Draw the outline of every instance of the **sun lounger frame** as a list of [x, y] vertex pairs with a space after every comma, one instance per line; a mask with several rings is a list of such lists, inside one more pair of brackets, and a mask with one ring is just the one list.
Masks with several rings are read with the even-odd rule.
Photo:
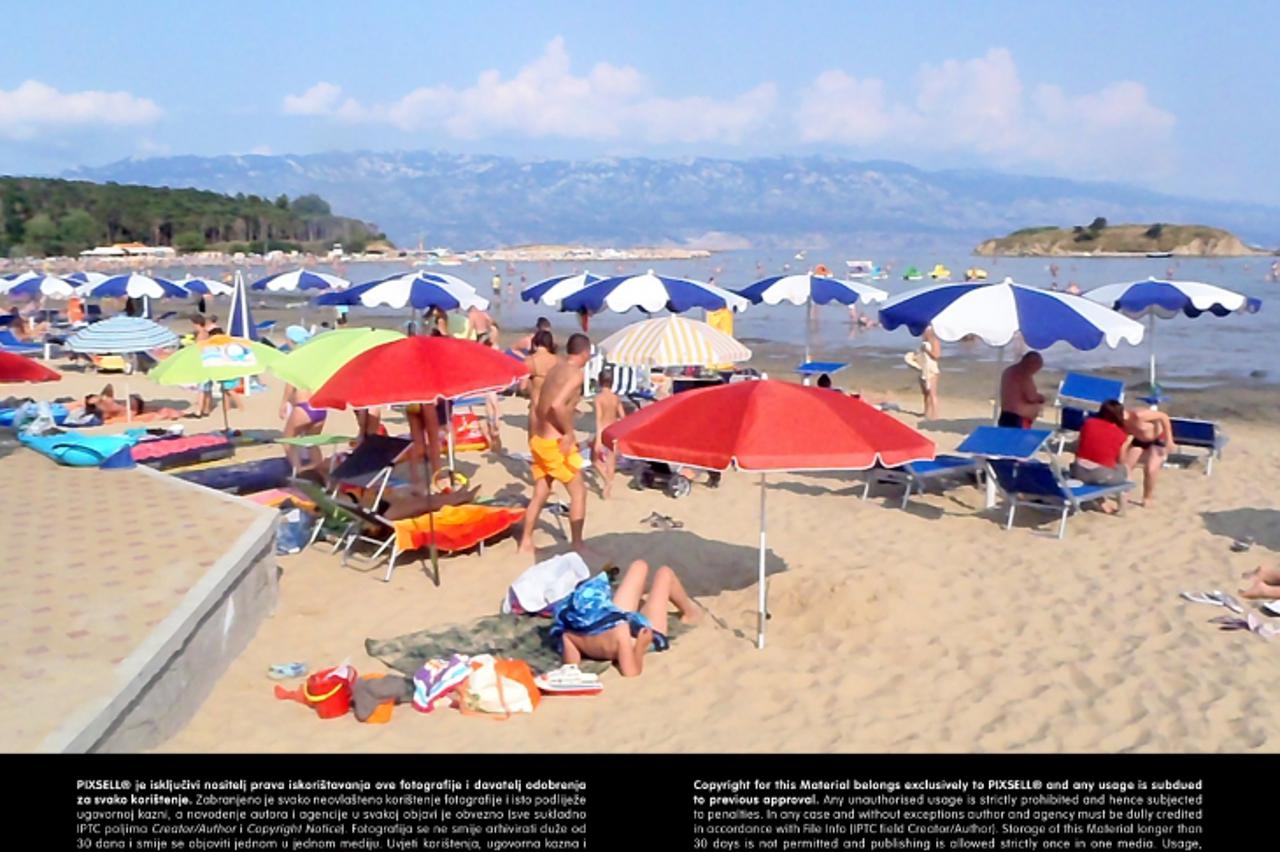
[[[1011, 529], [1018, 509], [1024, 507], [1046, 512], [1056, 512], [1059, 516], [1057, 539], [1064, 540], [1069, 516], [1080, 511], [1089, 503], [1128, 492], [1134, 488], [1135, 483], [1130, 481], [1120, 485], [1070, 485], [1055, 466], [1044, 462], [1007, 459], [998, 459], [990, 463], [992, 477], [1007, 501], [1008, 512], [1004, 529]], [[1031, 468], [1044, 483], [1052, 482], [1057, 488], [1052, 493], [1047, 489], [1033, 491], [1007, 488], [1007, 479], [1016, 477], [1021, 468]], [[1120, 500], [1120, 514], [1124, 513], [1124, 502]], [[1000, 475], [1006, 470], [1010, 473], [1007, 478]]]
[[1173, 441], [1179, 448], [1186, 447], [1206, 450], [1205, 476], [1211, 476], [1214, 460], [1222, 458], [1224, 448], [1230, 438], [1213, 421], [1184, 418], [1170, 418], [1173, 429]]

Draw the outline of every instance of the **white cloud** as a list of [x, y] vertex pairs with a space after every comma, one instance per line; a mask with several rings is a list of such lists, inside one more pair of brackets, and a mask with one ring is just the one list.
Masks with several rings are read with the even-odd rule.
[[64, 93], [40, 81], [28, 80], [11, 90], [0, 89], [0, 136], [15, 139], [31, 139], [50, 129], [63, 129], [72, 127], [142, 125], [156, 122], [164, 112], [153, 101], [124, 92], [86, 91]]
[[1153, 176], [1165, 172], [1171, 163], [1174, 116], [1151, 103], [1144, 85], [1129, 81], [1115, 82], [1092, 94], [1068, 95], [1058, 86], [1041, 84], [1027, 94], [1010, 51], [995, 47], [979, 58], [922, 66], [916, 77], [914, 101], [892, 104], [886, 99], [880, 79], [856, 79], [838, 70], [824, 72], [800, 93], [797, 115], [804, 141], [864, 146], [891, 144], [910, 151], [939, 151], [978, 155], [998, 165], [1036, 165], [1088, 171], [1099, 177]]
[[473, 139], [511, 133], [535, 137], [648, 142], [738, 142], [762, 125], [774, 111], [778, 91], [773, 83], [763, 83], [729, 100], [698, 96], [672, 98], [655, 95], [647, 78], [633, 67], [599, 63], [585, 75], [574, 75], [562, 37], [549, 42], [543, 53], [508, 79], [495, 70], [484, 71], [471, 86], [459, 88], [443, 85], [420, 87], [389, 103], [364, 104], [343, 94], [341, 87], [322, 81], [301, 94], [285, 96], [282, 107], [286, 114], [321, 116], [348, 123], [386, 124], [406, 131], [443, 131], [456, 138]]

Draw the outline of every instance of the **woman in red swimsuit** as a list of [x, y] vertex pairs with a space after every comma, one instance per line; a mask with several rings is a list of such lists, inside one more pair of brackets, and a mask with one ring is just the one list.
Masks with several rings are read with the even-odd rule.
[[[1107, 485], [1119, 485], [1128, 481], [1128, 469], [1124, 463], [1124, 455], [1130, 436], [1125, 427], [1125, 410], [1122, 404], [1115, 400], [1108, 400], [1102, 404], [1098, 413], [1087, 418], [1081, 428], [1075, 459], [1070, 468], [1070, 476], [1086, 484]], [[1123, 506], [1124, 495], [1117, 496], [1117, 505], [1114, 509], [1103, 503], [1103, 511], [1110, 513]]]

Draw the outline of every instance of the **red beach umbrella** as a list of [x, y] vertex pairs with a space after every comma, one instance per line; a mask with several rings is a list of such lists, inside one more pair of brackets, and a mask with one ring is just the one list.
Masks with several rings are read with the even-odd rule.
[[766, 553], [765, 475], [771, 471], [865, 470], [879, 462], [887, 466], [934, 458], [935, 444], [915, 430], [860, 399], [829, 390], [776, 381], [764, 380], [735, 383], [678, 394], [619, 421], [606, 430], [602, 439], [623, 455], [638, 459], [714, 470], [737, 469], [761, 474], [761, 523], [760, 530], [758, 647], [763, 648], [766, 605], [765, 559]]
[[[530, 372], [523, 362], [489, 347], [474, 342], [445, 337], [411, 336], [368, 349], [337, 370], [309, 399], [312, 406], [339, 409], [356, 409], [390, 405], [434, 404], [441, 399], [450, 400], [467, 395], [503, 390]], [[439, 573], [432, 515], [430, 522], [432, 567], [438, 585]], [[424, 439], [417, 419], [411, 419], [415, 444], [425, 450]], [[448, 427], [451, 466], [453, 429]], [[429, 496], [432, 482], [429, 471], [426, 479]]]
[[50, 369], [30, 358], [6, 352], [0, 352], [0, 383], [20, 383], [58, 381], [62, 378], [59, 373]]
[[339, 409], [429, 403], [507, 388], [530, 372], [524, 363], [489, 347], [474, 342], [445, 337], [413, 336], [374, 347], [355, 357], [331, 376], [310, 398], [311, 406]]

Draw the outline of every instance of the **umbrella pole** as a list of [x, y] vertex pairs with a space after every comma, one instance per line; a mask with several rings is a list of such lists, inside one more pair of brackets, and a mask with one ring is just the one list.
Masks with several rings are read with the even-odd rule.
[[1003, 366], [1005, 351], [1005, 346], [999, 346], [998, 351], [996, 377], [996, 387], [993, 404], [993, 410], [992, 419], [993, 425], [998, 423], [1001, 401], [1001, 397], [1003, 370]]
[[1149, 383], [1151, 387], [1152, 394], [1155, 395], [1156, 383], [1156, 363], [1155, 340], [1155, 314], [1153, 312], [1148, 314], [1149, 359]]
[[[805, 348], [804, 363], [809, 363], [811, 359], [811, 327], [813, 306], [811, 294], [806, 300], [804, 321], [805, 323]], [[809, 385], [808, 376], [804, 377], [804, 385]]]
[[446, 429], [448, 466], [450, 473], [450, 480], [452, 483], [452, 473], [455, 468], [455, 434], [453, 424], [453, 401], [450, 399], [445, 401], [446, 422], [444, 428]]
[[757, 647], [762, 650], [765, 646], [765, 624], [767, 617], [766, 560], [767, 549], [766, 526], [766, 476], [762, 473], [760, 477], [761, 498], [760, 505], [760, 533], [758, 579], [758, 628]]
[[430, 463], [427, 462], [427, 485], [429, 534], [430, 538], [429, 550], [434, 582], [436, 586], [440, 587], [440, 574], [437, 545], [435, 537], [434, 512], [431, 508], [432, 487], [433, 487]]

